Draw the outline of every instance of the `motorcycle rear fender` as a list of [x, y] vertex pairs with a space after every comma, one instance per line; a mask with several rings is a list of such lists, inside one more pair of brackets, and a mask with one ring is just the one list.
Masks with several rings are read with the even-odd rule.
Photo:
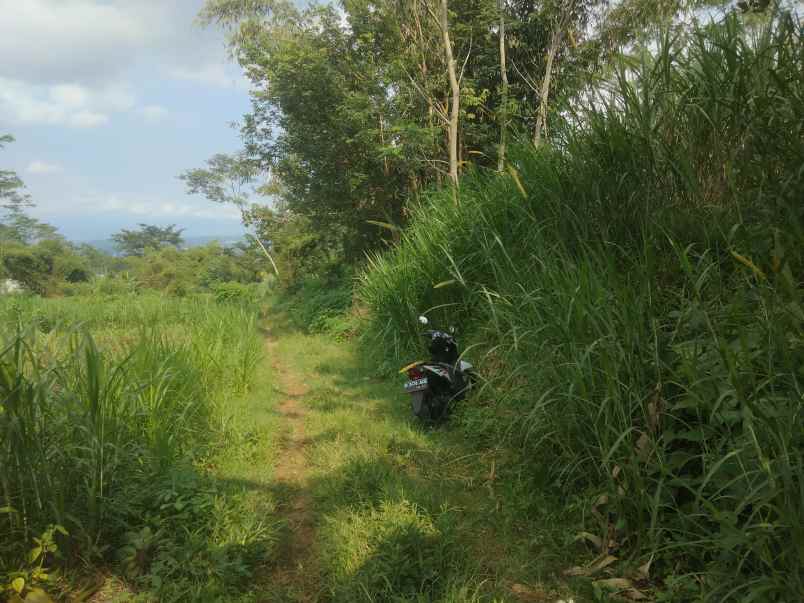
[[407, 374], [408, 370], [412, 369], [412, 368], [421, 366], [421, 365], [425, 364], [425, 361], [416, 361], [414, 362], [409, 364], [404, 367], [401, 368], [399, 372], [401, 374]]

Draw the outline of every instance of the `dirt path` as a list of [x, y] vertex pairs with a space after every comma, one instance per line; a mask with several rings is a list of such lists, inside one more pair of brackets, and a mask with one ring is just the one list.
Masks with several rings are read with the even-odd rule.
[[282, 397], [277, 409], [285, 424], [285, 432], [274, 473], [274, 481], [282, 496], [279, 512], [287, 527], [285, 540], [278, 560], [267, 581], [274, 597], [280, 592], [285, 596], [300, 601], [316, 601], [319, 583], [319, 572], [314, 550], [315, 535], [313, 507], [313, 501], [308, 489], [305, 430], [304, 425], [306, 410], [302, 401], [308, 390], [301, 378], [283, 361], [276, 340], [268, 333], [266, 341], [266, 347], [276, 381], [274, 385]]

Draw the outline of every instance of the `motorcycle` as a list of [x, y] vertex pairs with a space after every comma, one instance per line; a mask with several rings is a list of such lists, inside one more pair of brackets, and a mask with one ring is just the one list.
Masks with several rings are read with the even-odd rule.
[[[431, 357], [430, 361], [417, 361], [402, 368], [399, 373], [407, 375], [409, 379], [404, 386], [405, 391], [411, 395], [411, 404], [414, 415], [423, 422], [432, 423], [444, 420], [454, 402], [464, 399], [471, 390], [476, 381], [476, 376], [471, 364], [461, 359], [454, 336], [454, 327], [448, 332], [437, 330], [427, 330], [422, 334], [429, 339], [428, 347]], [[419, 323], [428, 326], [429, 320], [424, 316], [419, 316]]]

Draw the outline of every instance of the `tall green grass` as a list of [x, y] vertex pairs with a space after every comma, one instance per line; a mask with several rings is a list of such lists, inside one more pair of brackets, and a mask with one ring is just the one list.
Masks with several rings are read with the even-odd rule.
[[[226, 433], [225, 403], [248, 388], [261, 352], [256, 308], [218, 303], [206, 298], [175, 299], [152, 295], [126, 299], [74, 298], [59, 300], [8, 298], [0, 301], [0, 460], [0, 534], [0, 576], [20, 576], [34, 583], [39, 579], [30, 571], [36, 539], [55, 524], [54, 543], [70, 563], [111, 558], [143, 527], [158, 523], [153, 513], [164, 515], [166, 504], [153, 504], [169, 492], [183, 491], [174, 482], [193, 467], [190, 463], [209, 454]], [[170, 512], [175, 514], [182, 509], [170, 499]], [[57, 559], [51, 554], [42, 560], [53, 566]], [[135, 550], [141, 558], [148, 551]]]
[[683, 39], [662, 39], [654, 56], [626, 64], [567, 120], [553, 148], [517, 150], [506, 176], [472, 173], [463, 180], [458, 207], [447, 193], [435, 193], [417, 210], [399, 248], [374, 258], [360, 281], [359, 296], [371, 311], [364, 341], [388, 368], [421, 352], [415, 316], [430, 308], [437, 322], [458, 324], [486, 382], [460, 419], [469, 434], [521, 447], [531, 458], [534, 475], [549, 469], [544, 483], [590, 496], [590, 531], [599, 550], [636, 563], [651, 560], [652, 583], [676, 599], [703, 597], [712, 600], [794, 600], [804, 597], [804, 470], [801, 409], [804, 398], [804, 202], [804, 52], [797, 20], [779, 14], [763, 27], [747, 28], [735, 18], [698, 29]]

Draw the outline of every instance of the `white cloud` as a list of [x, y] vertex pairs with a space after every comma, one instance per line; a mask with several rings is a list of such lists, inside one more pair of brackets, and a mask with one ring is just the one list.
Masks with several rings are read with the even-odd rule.
[[153, 36], [154, 28], [148, 26], [149, 19], [158, 15], [158, 2], [101, 2], [90, 0], [0, 0], [0, 54], [3, 58], [0, 75], [37, 83], [47, 83], [60, 80], [95, 82], [119, 72], [120, 67], [129, 64], [136, 55], [136, 51]]
[[169, 113], [167, 109], [158, 105], [148, 105], [140, 109], [140, 113], [147, 124], [156, 124], [160, 123], [166, 119]]
[[213, 62], [189, 67], [176, 67], [168, 70], [168, 75], [174, 79], [192, 82], [208, 86], [223, 88], [233, 88], [247, 90], [250, 84], [240, 70], [232, 65], [221, 62]]
[[69, 125], [79, 128], [92, 128], [105, 125], [109, 122], [109, 116], [105, 114], [92, 111], [83, 110], [71, 115], [68, 121]]
[[58, 83], [51, 85], [34, 85], [21, 81], [0, 77], [0, 124], [4, 123], [12, 125], [58, 125], [82, 128], [91, 128], [106, 125], [110, 120], [110, 114], [128, 111], [136, 104], [136, 98], [126, 85], [114, 84], [107, 85], [94, 90], [77, 84], [69, 83]]
[[155, 197], [126, 193], [113, 193], [109, 194], [89, 193], [66, 203], [50, 204], [46, 202], [39, 203], [34, 213], [47, 217], [51, 216], [85, 214], [89, 215], [108, 214], [128, 214], [143, 220], [152, 219], [166, 219], [175, 220], [199, 218], [238, 222], [242, 216], [234, 206], [212, 204], [204, 200], [188, 198], [183, 201], [175, 201], [168, 198]]
[[[147, 72], [147, 82], [160, 78], [189, 81], [208, 87], [247, 89], [248, 85], [239, 67], [226, 61], [222, 33], [214, 28], [202, 29], [195, 25], [194, 18], [202, 5], [202, 0], [12, 0], [0, 1], [0, 124], [36, 124], [98, 127], [109, 123], [115, 114], [134, 110], [137, 105], [137, 96], [128, 82], [139, 82]], [[165, 118], [165, 113], [146, 107], [139, 114], [150, 124]]]
[[[213, 28], [202, 29], [193, 21], [204, 2], [199, 0], [0, 0], [0, 76], [33, 84], [52, 84], [58, 82], [70, 82], [94, 88], [99, 84], [120, 80], [138, 66], [159, 61], [159, 73], [168, 77], [193, 81], [206, 85], [225, 87], [240, 85], [240, 69], [226, 62], [222, 32]], [[78, 90], [64, 90], [68, 95]]]
[[49, 94], [51, 99], [54, 103], [63, 105], [66, 107], [75, 108], [84, 106], [88, 102], [89, 92], [85, 87], [74, 84], [59, 84], [54, 86], [50, 87]]
[[26, 169], [27, 172], [31, 174], [42, 175], [56, 174], [64, 172], [64, 168], [60, 165], [39, 160], [35, 160], [30, 163]]

